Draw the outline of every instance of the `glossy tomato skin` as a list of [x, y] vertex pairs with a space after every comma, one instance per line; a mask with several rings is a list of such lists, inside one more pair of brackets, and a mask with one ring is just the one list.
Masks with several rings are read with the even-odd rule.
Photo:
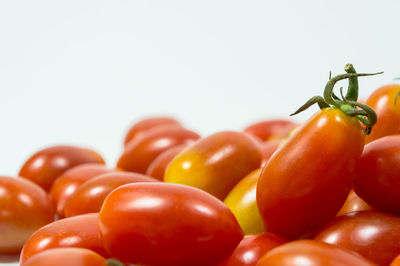
[[390, 84], [382, 87], [373, 92], [366, 101], [366, 104], [373, 108], [377, 114], [378, 120], [370, 134], [366, 138], [366, 144], [376, 139], [386, 136], [391, 135], [400, 134], [400, 98], [395, 105], [395, 98], [397, 94], [400, 90], [400, 85], [396, 84]]
[[246, 235], [242, 240], [228, 259], [223, 262], [220, 266], [251, 266], [256, 265], [258, 261], [265, 253], [274, 248], [288, 241], [287, 240], [277, 235], [265, 232], [267, 233]]
[[20, 170], [19, 175], [36, 183], [47, 191], [49, 190], [56, 179], [67, 170], [80, 164], [89, 163], [94, 163], [105, 164], [104, 159], [95, 151], [85, 148], [73, 146], [53, 146], [48, 148], [41, 150], [30, 157], [24, 164]]
[[390, 266], [400, 266], [400, 254], [391, 262]]
[[336, 218], [324, 227], [313, 239], [325, 242], [352, 250], [371, 260], [379, 265], [389, 265], [392, 260], [400, 253], [400, 224], [400, 217], [389, 214], [373, 211], [362, 211], [347, 214]]
[[220, 201], [208, 193], [192, 187], [182, 185], [159, 182], [152, 183], [137, 183], [121, 186], [109, 194], [102, 207], [99, 217], [99, 229], [105, 249], [113, 256], [125, 262], [149, 265], [214, 265], [221, 262], [231, 254], [243, 237], [240, 227], [231, 211]]
[[169, 164], [164, 177], [164, 182], [176, 183], [188, 185], [202, 189], [223, 200], [234, 186], [243, 178], [252, 171], [258, 168], [261, 162], [261, 154], [259, 144], [252, 138], [241, 132], [227, 131], [223, 131], [209, 136], [198, 141], [183, 151]]
[[347, 116], [338, 109], [334, 108], [325, 108], [318, 112], [275, 152], [262, 172], [257, 185], [257, 202], [260, 213], [264, 221], [264, 226], [267, 231], [290, 238], [295, 238], [312, 233], [333, 219], [347, 198], [353, 181], [355, 164], [362, 152], [364, 141], [364, 133], [361, 125], [358, 120]]
[[357, 195], [354, 191], [355, 190], [351, 190], [345, 202], [342, 207], [337, 214], [337, 216], [343, 215], [351, 212], [360, 211], [373, 210], [373, 208], [369, 205]]
[[52, 248], [73, 247], [85, 248], [107, 257], [107, 253], [104, 249], [99, 237], [99, 234], [97, 226], [98, 222], [98, 214], [94, 213], [92, 214], [87, 214], [59, 220], [45, 226], [36, 231], [26, 242], [22, 250], [20, 257], [20, 261], [21, 263], [36, 254]]
[[275, 151], [278, 149], [282, 142], [282, 140], [281, 140], [275, 139], [277, 140], [273, 140], [267, 141], [261, 144], [261, 151], [262, 157], [261, 166], [264, 166], [269, 160]]
[[160, 154], [166, 150], [175, 146], [189, 144], [201, 137], [198, 134], [190, 130], [172, 125], [173, 126], [166, 126], [158, 127], [148, 130], [146, 134], [129, 142], [119, 159], [117, 165], [121, 169], [132, 172], [145, 173], [151, 162]]
[[31, 181], [19, 178], [0, 176], [0, 254], [10, 254], [19, 253], [25, 242], [34, 231], [47, 224], [54, 221], [54, 212], [50, 201], [46, 193], [42, 188]]
[[176, 119], [169, 117], [153, 117], [149, 118], [143, 119], [131, 126], [126, 135], [124, 141], [124, 145], [126, 145], [133, 139], [139, 136], [144, 134], [147, 130], [160, 126], [168, 125], [172, 125], [181, 126], [181, 124]]
[[98, 254], [90, 250], [81, 248], [55, 248], [53, 249], [47, 250], [33, 256], [21, 264], [21, 266], [72, 266], [106, 266], [106, 259]]
[[83, 164], [72, 168], [68, 170], [57, 179], [52, 186], [49, 193], [50, 199], [52, 200], [53, 206], [55, 206], [56, 211], [59, 218], [64, 218], [64, 209], [67, 202], [80, 185], [92, 178], [99, 175], [112, 171], [112, 170], [101, 164]]
[[354, 183], [354, 189], [357, 194], [371, 206], [379, 210], [396, 214], [400, 214], [400, 135], [391, 135], [376, 140], [366, 145], [362, 155], [356, 166], [356, 177]]
[[299, 125], [293, 121], [280, 119], [276, 119], [274, 120], [268, 120], [259, 122], [251, 125], [244, 129], [244, 132], [257, 138], [262, 142], [273, 140], [277, 140], [285, 138], [289, 133], [293, 129]]
[[104, 200], [108, 195], [112, 191], [118, 187], [126, 184], [138, 182], [157, 182], [158, 180], [152, 178], [141, 174], [129, 172], [119, 172], [114, 173], [108, 173], [94, 177], [80, 186], [67, 203], [64, 211], [65, 217], [70, 217], [82, 214], [99, 212], [104, 201]]
[[263, 169], [259, 168], [253, 171], [244, 178], [233, 188], [224, 201], [224, 202], [231, 210], [235, 216], [245, 234], [254, 234], [264, 232], [263, 223], [262, 219], [258, 210], [256, 198], [257, 183], [262, 170]]
[[266, 253], [259, 261], [256, 265], [259, 266], [338, 266], [336, 265], [345, 266], [376, 266], [375, 264], [358, 254], [349, 250], [325, 243], [313, 240], [297, 240], [282, 245]]

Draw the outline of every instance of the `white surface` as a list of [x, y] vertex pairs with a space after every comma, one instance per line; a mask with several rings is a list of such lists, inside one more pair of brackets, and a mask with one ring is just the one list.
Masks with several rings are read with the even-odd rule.
[[[169, 1], [87, 0], [55, 1], [47, 0], [27, 1], [0, 1], [0, 174], [16, 175], [23, 161], [32, 153], [42, 147], [58, 143], [68, 143], [89, 146], [101, 152], [110, 164], [114, 164], [121, 150], [122, 138], [130, 123], [144, 116], [167, 113], [176, 116], [189, 127], [203, 134], [225, 129], [239, 129], [261, 118], [285, 117], [312, 96], [321, 94], [330, 70], [335, 74], [341, 72], [345, 63], [352, 62], [359, 72], [384, 70], [385, 74], [378, 77], [360, 79], [361, 93], [364, 97], [379, 86], [390, 82], [400, 74], [398, 21], [399, 1], [316, 1]], [[303, 120], [316, 110], [315, 106], [297, 119]]]

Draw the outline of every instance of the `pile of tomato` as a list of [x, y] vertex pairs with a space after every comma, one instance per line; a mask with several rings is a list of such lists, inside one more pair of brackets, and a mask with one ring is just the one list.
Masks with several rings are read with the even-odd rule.
[[[115, 167], [106, 166], [102, 156], [94, 150], [75, 146], [52, 146], [34, 153], [23, 165], [15, 177], [0, 176], [0, 255], [19, 254], [21, 266], [79, 265], [260, 265], [298, 266], [329, 265], [400, 265], [400, 101], [399, 97], [400, 85], [387, 85], [378, 89], [363, 103], [358, 103], [358, 77], [370, 75], [356, 73], [352, 65], [345, 65], [346, 73], [332, 77], [327, 82], [323, 95], [313, 97], [296, 112], [300, 112], [315, 103], [321, 108], [306, 123], [299, 124], [289, 120], [266, 120], [249, 126], [242, 131], [225, 131], [202, 137], [171, 117], [151, 117], [135, 123], [126, 134], [123, 151]], [[346, 96], [341, 90], [339, 97], [332, 91], [339, 80], [349, 80]]]

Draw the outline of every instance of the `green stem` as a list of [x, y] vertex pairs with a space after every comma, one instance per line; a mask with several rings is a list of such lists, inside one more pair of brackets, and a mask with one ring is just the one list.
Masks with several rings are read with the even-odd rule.
[[[359, 92], [358, 85], [358, 78], [356, 77], [351, 77], [353, 78], [349, 78], [349, 83], [347, 92], [345, 98], [347, 100], [353, 101], [357, 101], [358, 97], [358, 90]], [[346, 64], [345, 68], [344, 68], [347, 73], [356, 73], [356, 71], [352, 64]]]
[[113, 258], [111, 258], [107, 260], [106, 265], [107, 266], [124, 266], [124, 264], [118, 260]]
[[311, 98], [303, 105], [297, 110], [293, 113], [289, 115], [291, 116], [295, 115], [307, 109], [311, 106], [316, 103], [319, 105], [320, 109], [331, 107], [324, 101], [323, 97], [319, 96], [315, 96]]

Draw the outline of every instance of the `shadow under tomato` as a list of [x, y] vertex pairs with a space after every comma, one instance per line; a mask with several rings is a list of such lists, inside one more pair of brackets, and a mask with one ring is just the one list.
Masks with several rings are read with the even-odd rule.
[[19, 262], [19, 254], [13, 255], [4, 255], [0, 254], [0, 263], [17, 262]]

